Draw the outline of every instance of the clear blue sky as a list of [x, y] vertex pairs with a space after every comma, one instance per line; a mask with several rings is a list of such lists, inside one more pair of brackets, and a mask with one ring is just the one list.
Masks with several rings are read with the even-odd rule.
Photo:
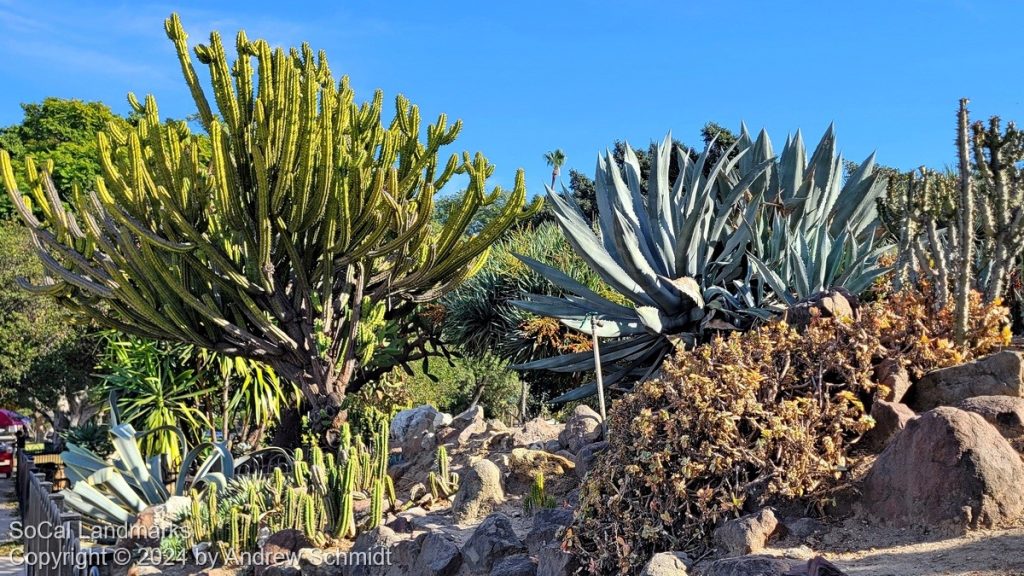
[[388, 101], [399, 91], [421, 106], [425, 120], [442, 111], [465, 122], [457, 148], [484, 152], [497, 167], [494, 183], [510, 186], [516, 167], [526, 168], [530, 193], [540, 193], [551, 175], [541, 156], [559, 146], [567, 152], [568, 165], [592, 173], [597, 153], [619, 137], [641, 146], [669, 131], [686, 142], [698, 142], [700, 126], [710, 119], [735, 129], [743, 119], [753, 130], [766, 127], [779, 147], [788, 133], [802, 127], [806, 138], [815, 142], [830, 121], [835, 121], [843, 155], [857, 161], [876, 149], [881, 162], [905, 168], [953, 163], [954, 113], [959, 96], [970, 96], [976, 119], [996, 113], [1024, 121], [1021, 66], [1024, 3], [987, 1], [713, 2], [406, 1], [289, 3], [279, 1], [143, 3], [0, 0], [0, 126], [20, 121], [20, 104], [53, 95], [103, 101], [126, 113], [125, 92], [155, 93], [163, 116], [182, 117], [193, 110], [162, 21], [170, 11], [179, 11], [193, 41], [203, 41], [212, 28], [232, 39], [237, 28], [280, 45], [295, 45], [304, 40], [326, 50], [335, 74], [349, 73], [361, 101], [380, 86]]

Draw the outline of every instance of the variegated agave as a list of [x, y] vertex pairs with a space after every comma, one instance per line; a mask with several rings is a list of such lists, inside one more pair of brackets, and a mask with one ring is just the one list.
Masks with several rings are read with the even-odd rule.
[[[515, 304], [535, 314], [553, 317], [584, 332], [611, 339], [600, 347], [606, 385], [622, 390], [651, 374], [676, 345], [693, 346], [715, 330], [748, 328], [758, 319], [768, 318], [781, 307], [823, 289], [841, 287], [860, 292], [882, 271], [876, 263], [881, 249], [873, 247], [877, 220], [875, 204], [885, 185], [875, 173], [873, 155], [842, 185], [842, 160], [836, 156], [834, 131], [830, 126], [808, 162], [801, 135], [789, 139], [778, 159], [764, 130], [754, 142], [744, 126], [738, 141], [710, 165], [711, 142], [695, 160], [668, 137], [657, 147], [648, 176], [646, 199], [642, 192], [640, 167], [635, 153], [627, 147], [622, 167], [608, 154], [598, 159], [595, 183], [599, 214], [596, 231], [569, 196], [547, 189], [549, 201], [566, 238], [581, 258], [611, 287], [632, 303], [632, 307], [611, 302], [550, 266], [529, 257], [521, 260], [570, 295], [563, 298], [536, 295]], [[592, 354], [585, 352], [529, 362], [517, 368], [576, 372], [594, 369]], [[579, 399], [595, 393], [593, 382], [553, 400], [557, 403]], [[675, 182], [669, 182], [669, 166], [674, 152], [679, 170]]]

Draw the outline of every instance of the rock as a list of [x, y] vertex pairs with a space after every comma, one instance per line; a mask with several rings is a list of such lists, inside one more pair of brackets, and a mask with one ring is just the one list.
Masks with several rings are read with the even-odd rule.
[[787, 518], [783, 520], [783, 524], [789, 536], [802, 540], [823, 531], [826, 527], [824, 523], [816, 519], [807, 517], [801, 518]]
[[[391, 560], [392, 551], [403, 539], [392, 530], [384, 526], [364, 532], [357, 537], [351, 549], [351, 553], [363, 553], [368, 562], [345, 567], [344, 576], [383, 576], [387, 575], [389, 568], [387, 560]], [[303, 575], [308, 573], [308, 569], [303, 569]], [[385, 559], [381, 560], [382, 555], [388, 555]], [[300, 566], [303, 561], [300, 555]]]
[[505, 557], [526, 552], [526, 547], [515, 533], [510, 518], [498, 512], [487, 517], [476, 529], [463, 546], [462, 555], [466, 566], [472, 574], [488, 574], [497, 562]]
[[790, 569], [790, 562], [784, 559], [775, 557], [754, 555], [721, 559], [711, 563], [699, 572], [703, 576], [784, 576]]
[[551, 544], [539, 550], [537, 554], [538, 565], [537, 566], [537, 576], [569, 576], [575, 573], [578, 567], [578, 562], [575, 556], [563, 550], [559, 544]]
[[391, 421], [390, 428], [390, 438], [393, 446], [401, 448], [403, 455], [410, 455], [422, 450], [430, 450], [434, 448], [433, 436], [437, 429], [445, 423], [446, 417], [450, 421], [451, 417], [441, 413], [432, 406], [428, 405], [423, 405], [398, 412]]
[[562, 475], [568, 470], [575, 469], [575, 463], [571, 460], [562, 456], [539, 450], [535, 450], [521, 447], [512, 449], [509, 460], [509, 467], [514, 471], [531, 477], [538, 473], [542, 473], [546, 475]]
[[267, 568], [274, 565], [285, 563], [297, 558], [298, 552], [304, 548], [312, 548], [314, 544], [303, 532], [293, 529], [286, 529], [271, 534], [263, 545], [258, 558], [259, 562], [254, 567], [254, 575], [259, 576], [265, 573]]
[[573, 510], [566, 508], [542, 508], [533, 515], [533, 523], [530, 531], [526, 537], [525, 542], [531, 555], [537, 555], [541, 549], [549, 544], [559, 544], [562, 531], [572, 524], [574, 517]]
[[564, 429], [559, 435], [559, 439], [563, 447], [574, 453], [578, 453], [581, 448], [600, 439], [602, 435], [600, 415], [585, 404], [575, 407], [572, 415], [568, 419]]
[[717, 528], [714, 533], [714, 539], [729, 555], [734, 556], [753, 554], [762, 551], [767, 543], [769, 538], [775, 531], [778, 526], [778, 522], [772, 510], [765, 508], [755, 513], [729, 520]]
[[450, 538], [434, 532], [427, 532], [421, 534], [413, 540], [400, 543], [396, 546], [389, 575], [418, 576], [452, 576], [458, 572], [463, 562], [462, 556], [455, 542]]
[[481, 460], [471, 465], [464, 473], [460, 481], [460, 487], [451, 506], [457, 521], [464, 522], [474, 520], [489, 513], [494, 506], [504, 501], [504, 492], [501, 481], [501, 473], [497, 465], [487, 460]]
[[537, 564], [528, 554], [516, 554], [499, 560], [490, 571], [490, 576], [535, 576], [537, 572]]
[[600, 453], [607, 449], [608, 443], [604, 441], [601, 441], [589, 444], [580, 449], [575, 459], [577, 476], [581, 479], [585, 478], [586, 474], [589, 470]]
[[[513, 445], [522, 447], [535, 448], [539, 447], [549, 451], [547, 443], [553, 440], [557, 440], [562, 427], [552, 421], [538, 417], [528, 421], [521, 427], [514, 432], [512, 436]], [[559, 450], [556, 446], [555, 451]]]
[[1018, 440], [1024, 438], [1024, 398], [1005, 396], [979, 396], [962, 401], [956, 406], [960, 409], [978, 414], [998, 429], [1003, 436], [1009, 440]]
[[939, 406], [953, 406], [969, 398], [979, 396], [1024, 396], [1024, 389], [1022, 385], [1024, 365], [1022, 352], [1003, 351], [968, 363], [933, 371], [927, 374], [911, 388], [906, 403], [918, 412], [926, 411]]
[[871, 416], [875, 421], [875, 426], [865, 434], [860, 443], [864, 448], [873, 451], [878, 451], [884, 448], [895, 435], [904, 429], [907, 423], [917, 415], [904, 404], [876, 399], [872, 405]]
[[812, 317], [827, 317], [850, 318], [855, 319], [859, 317], [859, 298], [842, 288], [837, 288], [832, 290], [815, 293], [789, 307], [784, 314], [785, 321], [794, 327], [802, 327], [808, 325]]
[[449, 441], [453, 439], [458, 446], [463, 446], [467, 444], [473, 436], [488, 432], [488, 425], [484, 418], [484, 411], [482, 407], [478, 405], [470, 408], [455, 417], [451, 424], [452, 431], [445, 436], [445, 442]]
[[885, 394], [878, 398], [890, 402], [901, 402], [904, 398], [911, 385], [910, 377], [906, 368], [899, 363], [890, 359], [886, 359], [877, 365], [874, 372], [874, 380], [877, 384], [885, 386], [888, 390]]
[[841, 571], [839, 568], [819, 555], [808, 560], [805, 566], [797, 567], [786, 573], [786, 576], [846, 576], [846, 573]]
[[640, 576], [686, 576], [688, 568], [691, 562], [689, 556], [683, 552], [663, 552], [654, 555], [641, 571]]
[[179, 530], [178, 521], [184, 512], [188, 510], [191, 504], [190, 498], [182, 496], [170, 496], [165, 502], [147, 507], [136, 515], [135, 519], [127, 533], [127, 538], [121, 538], [117, 543], [117, 547], [132, 549], [137, 547], [150, 548], [158, 546], [163, 536], [169, 535]]
[[950, 407], [940, 407], [914, 418], [879, 456], [866, 476], [862, 492], [862, 503], [866, 513], [895, 526], [925, 525], [931, 527], [973, 528], [1002, 526], [1024, 517], [1024, 462], [1004, 437], [979, 415]]

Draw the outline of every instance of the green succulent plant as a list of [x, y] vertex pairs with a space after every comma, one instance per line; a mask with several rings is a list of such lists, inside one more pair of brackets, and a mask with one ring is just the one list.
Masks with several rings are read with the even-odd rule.
[[[629, 303], [624, 305], [591, 290], [558, 269], [521, 255], [522, 262], [568, 294], [563, 298], [535, 294], [515, 304], [535, 314], [557, 318], [577, 330], [611, 340], [600, 347], [606, 386], [623, 389], [650, 375], [676, 346], [693, 346], [718, 330], [746, 330], [759, 319], [767, 319], [782, 307], [821, 290], [843, 287], [858, 293], [883, 271], [877, 261], [885, 247], [875, 247], [876, 201], [886, 186], [875, 172], [873, 154], [842, 184], [842, 159], [837, 156], [834, 131], [831, 125], [809, 159], [800, 134], [788, 139], [780, 157], [775, 156], [768, 134], [762, 130], [754, 141], [744, 125], [739, 139], [710, 163], [713, 140], [695, 160], [667, 136], [653, 155], [644, 198], [637, 155], [627, 146], [621, 166], [610, 153], [599, 158], [595, 181], [599, 221], [590, 223], [569, 196], [547, 188], [550, 207], [572, 248], [605, 282]], [[517, 368], [577, 372], [594, 369], [594, 358], [588, 351], [523, 363]], [[594, 395], [596, 384], [592, 382], [554, 399], [555, 404]], [[668, 177], [672, 153], [680, 170], [674, 183]]]

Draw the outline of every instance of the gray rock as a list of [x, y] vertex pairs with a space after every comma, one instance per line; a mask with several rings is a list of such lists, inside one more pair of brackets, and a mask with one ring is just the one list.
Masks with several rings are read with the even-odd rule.
[[528, 554], [517, 554], [503, 558], [498, 561], [491, 570], [489, 576], [535, 576], [537, 572], [537, 564]]
[[488, 574], [497, 562], [505, 557], [526, 552], [526, 548], [520, 538], [515, 534], [511, 520], [505, 515], [498, 512], [487, 517], [475, 530], [463, 547], [462, 554], [465, 564], [471, 574]]
[[969, 398], [980, 396], [1024, 396], [1024, 354], [1014, 351], [1002, 351], [968, 363], [933, 371], [927, 374], [911, 388], [906, 403], [919, 413], [940, 406], [953, 406]]
[[533, 516], [533, 524], [525, 540], [530, 554], [535, 555], [539, 553], [540, 549], [552, 543], [559, 543], [561, 534], [564, 529], [572, 524], [574, 518], [573, 510], [566, 508], [539, 509]]
[[488, 460], [480, 460], [464, 471], [463, 476], [460, 480], [460, 486], [452, 505], [452, 510], [456, 519], [461, 522], [471, 521], [486, 515], [497, 505], [504, 501], [504, 491], [502, 486], [501, 473], [497, 465]]
[[1010, 524], [1024, 518], [1024, 461], [1003, 436], [979, 415], [950, 407], [940, 407], [914, 418], [874, 462], [864, 481], [861, 502], [867, 513], [894, 526], [924, 525], [928, 527], [987, 528]]
[[435, 446], [434, 433], [445, 422], [445, 416], [430, 405], [423, 405], [398, 412], [391, 421], [390, 428], [390, 437], [392, 445], [401, 449], [403, 454], [407, 456], [422, 450], [432, 450]]
[[691, 561], [688, 555], [683, 552], [663, 552], [654, 555], [641, 571], [640, 576], [687, 576], [687, 571]]
[[714, 533], [714, 539], [729, 555], [736, 556], [754, 554], [763, 550], [769, 538], [776, 530], [778, 522], [772, 510], [765, 508], [755, 513], [729, 520], [716, 529]]
[[784, 576], [791, 568], [791, 563], [785, 559], [773, 557], [772, 556], [745, 556], [721, 559], [711, 563], [699, 573], [703, 576]]
[[289, 563], [293, 560], [297, 560], [298, 553], [301, 549], [313, 547], [314, 543], [301, 531], [293, 529], [285, 529], [270, 535], [262, 547], [261, 552], [258, 556], [259, 563], [254, 566], [254, 575], [261, 576], [270, 566]]
[[599, 454], [605, 451], [608, 447], [608, 443], [604, 441], [601, 441], [589, 444], [580, 449], [575, 458], [576, 467], [575, 472], [580, 479], [584, 479], [587, 473], [592, 467]]
[[965, 400], [956, 406], [960, 409], [978, 414], [995, 427], [1009, 440], [1016, 440], [1024, 438], [1024, 398], [1005, 396], [981, 396]]
[[538, 565], [537, 566], [537, 576], [569, 576], [575, 573], [578, 566], [578, 562], [575, 556], [562, 550], [560, 545], [556, 544], [551, 544], [539, 550], [537, 554]]
[[783, 520], [783, 524], [789, 536], [798, 539], [802, 539], [807, 538], [825, 530], [826, 527], [824, 523], [816, 519], [807, 517], [800, 518], [787, 518]]
[[402, 542], [396, 546], [391, 566], [388, 572], [388, 576], [454, 576], [459, 570], [462, 565], [462, 556], [455, 542], [450, 538], [434, 532], [427, 532], [421, 534], [413, 540]]
[[575, 454], [583, 447], [600, 439], [602, 434], [600, 417], [597, 412], [585, 405], [580, 405], [575, 408], [572, 415], [568, 418], [564, 430], [558, 435], [562, 446]]
[[876, 366], [874, 373], [875, 382], [888, 388], [886, 395], [880, 395], [879, 399], [891, 402], [902, 402], [912, 384], [907, 369], [896, 361], [887, 358]]
[[[557, 441], [560, 432], [563, 427], [552, 421], [538, 417], [528, 421], [515, 431], [512, 436], [513, 445], [517, 447], [539, 448], [550, 451], [547, 443], [553, 440]], [[555, 447], [553, 451], [557, 451], [560, 447]]]
[[445, 436], [445, 442], [454, 439], [457, 445], [462, 446], [466, 445], [473, 437], [479, 434], [485, 434], [488, 430], [488, 425], [484, 417], [484, 411], [482, 407], [478, 405], [470, 408], [456, 416], [454, 418], [450, 426], [453, 431]]
[[[393, 551], [399, 543], [405, 540], [386, 526], [382, 526], [375, 529], [364, 532], [357, 537], [351, 549], [351, 553], [362, 553], [371, 561], [350, 566], [345, 566], [342, 572], [345, 576], [387, 576], [390, 566], [384, 563], [374, 561], [380, 558], [382, 552]], [[307, 569], [303, 567], [303, 573], [307, 574]], [[300, 565], [303, 560], [300, 556]]]

